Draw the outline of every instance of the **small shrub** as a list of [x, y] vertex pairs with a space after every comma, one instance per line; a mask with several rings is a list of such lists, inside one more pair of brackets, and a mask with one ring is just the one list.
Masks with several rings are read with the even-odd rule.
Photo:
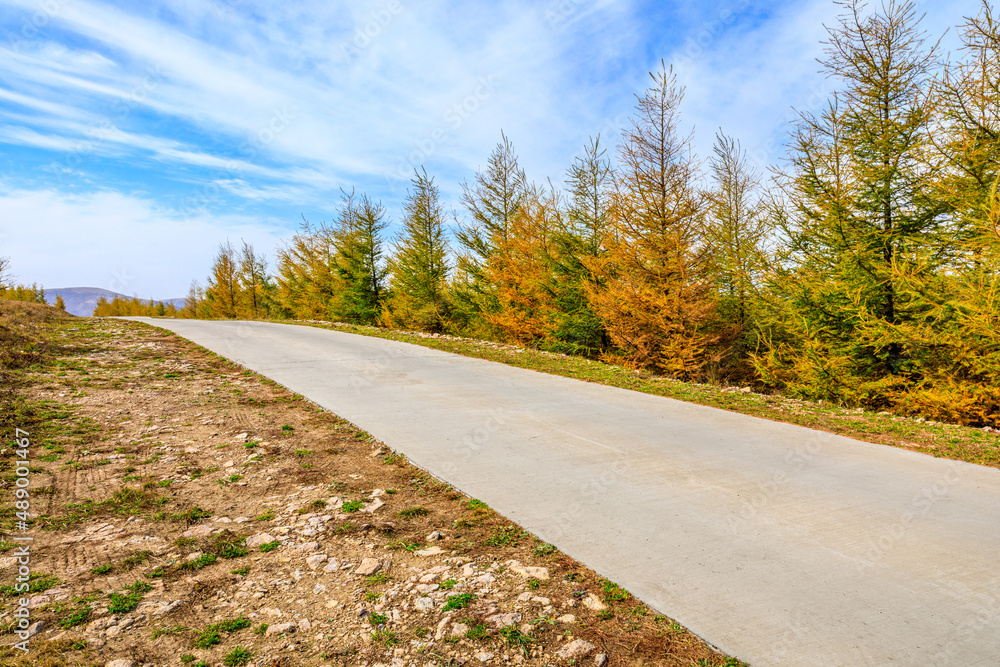
[[276, 540], [271, 542], [260, 545], [260, 551], [266, 553], [272, 551], [276, 549], [280, 546], [280, 542]]
[[133, 592], [126, 594], [115, 592], [110, 595], [110, 601], [108, 605], [108, 613], [121, 614], [129, 613], [137, 608], [141, 600], [141, 593]]
[[413, 507], [402, 510], [398, 514], [399, 517], [410, 519], [428, 515], [430, 511], [423, 507]]
[[475, 597], [472, 593], [463, 593], [449, 596], [442, 610], [445, 612], [452, 610], [462, 609], [466, 608]]
[[438, 586], [443, 590], [449, 590], [453, 588], [458, 582], [457, 580], [453, 579], [448, 579], [441, 582]]
[[226, 667], [239, 667], [248, 664], [252, 658], [252, 652], [248, 649], [242, 646], [238, 646], [229, 651], [225, 656], [223, 662]]
[[358, 511], [364, 507], [364, 503], [360, 501], [349, 501], [344, 503], [342, 507], [342, 511], [346, 513], [352, 513]]

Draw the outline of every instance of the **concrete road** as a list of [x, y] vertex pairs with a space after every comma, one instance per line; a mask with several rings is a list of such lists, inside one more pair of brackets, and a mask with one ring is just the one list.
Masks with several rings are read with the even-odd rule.
[[511, 518], [723, 650], [755, 666], [1000, 666], [1000, 472], [677, 401], [523, 370], [394, 342], [302, 326], [253, 323], [147, 320], [263, 374], [360, 426], [425, 469]]

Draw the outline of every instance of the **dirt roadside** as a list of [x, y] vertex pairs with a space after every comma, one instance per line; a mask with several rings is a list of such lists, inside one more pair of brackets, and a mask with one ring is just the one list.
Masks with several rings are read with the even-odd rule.
[[[141, 324], [117, 320], [57, 319], [44, 325], [51, 348], [45, 358], [18, 375], [21, 397], [10, 419], [23, 419], [31, 432], [32, 571], [30, 607], [33, 632], [28, 655], [13, 648], [18, 592], [4, 587], [2, 665], [417, 665], [735, 665], [666, 617], [659, 616], [620, 589], [479, 503], [429, 476], [352, 425], [272, 383], [179, 338]], [[2, 434], [3, 537], [0, 543], [0, 586], [14, 584], [16, 520], [13, 433]]]

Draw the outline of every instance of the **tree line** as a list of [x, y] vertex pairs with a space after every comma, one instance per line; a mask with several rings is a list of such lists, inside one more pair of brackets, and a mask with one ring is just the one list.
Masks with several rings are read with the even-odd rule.
[[568, 169], [561, 187], [528, 179], [510, 139], [503, 134], [483, 169], [465, 184], [453, 235], [436, 180], [421, 169], [416, 172], [405, 200], [399, 233], [390, 238], [386, 207], [364, 194], [343, 190], [331, 223], [304, 223], [278, 252], [273, 270], [250, 244], [220, 246], [205, 288], [194, 285], [181, 317], [322, 319], [485, 338], [611, 361], [686, 380], [752, 384], [794, 396], [978, 425], [1000, 422], [1000, 33], [988, 1], [959, 27], [962, 51], [947, 61], [922, 29], [914, 2], [888, 2], [873, 10], [851, 0], [829, 33], [821, 68], [837, 85], [822, 111], [797, 117], [783, 164], [766, 168], [753, 164], [736, 139], [720, 132], [707, 160], [694, 155], [680, 115], [684, 93], [670, 67], [654, 71], [615, 147], [593, 138]]

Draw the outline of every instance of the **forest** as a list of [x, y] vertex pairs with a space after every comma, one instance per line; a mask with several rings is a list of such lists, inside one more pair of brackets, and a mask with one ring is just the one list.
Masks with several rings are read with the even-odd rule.
[[[755, 165], [735, 138], [719, 132], [711, 155], [695, 156], [682, 117], [684, 91], [669, 65], [653, 72], [615, 146], [593, 137], [563, 175], [560, 186], [532, 181], [521, 167], [513, 142], [503, 134], [484, 167], [462, 186], [461, 210], [453, 216], [446, 211], [435, 179], [421, 168], [414, 174], [395, 235], [384, 203], [345, 188], [329, 223], [304, 224], [278, 251], [272, 266], [251, 244], [222, 243], [204, 287], [194, 284], [180, 318], [318, 319], [481, 338], [594, 358], [688, 381], [752, 385], [763, 391], [972, 425], [1000, 425], [1000, 33], [988, 1], [957, 28], [961, 51], [945, 55], [922, 25], [915, 3], [887, 3], [874, 10], [848, 1], [837, 24], [829, 26], [821, 67], [836, 89], [820, 113], [800, 113], [788, 138], [786, 159], [778, 165]], [[136, 300], [102, 303], [95, 314], [166, 314]]]

